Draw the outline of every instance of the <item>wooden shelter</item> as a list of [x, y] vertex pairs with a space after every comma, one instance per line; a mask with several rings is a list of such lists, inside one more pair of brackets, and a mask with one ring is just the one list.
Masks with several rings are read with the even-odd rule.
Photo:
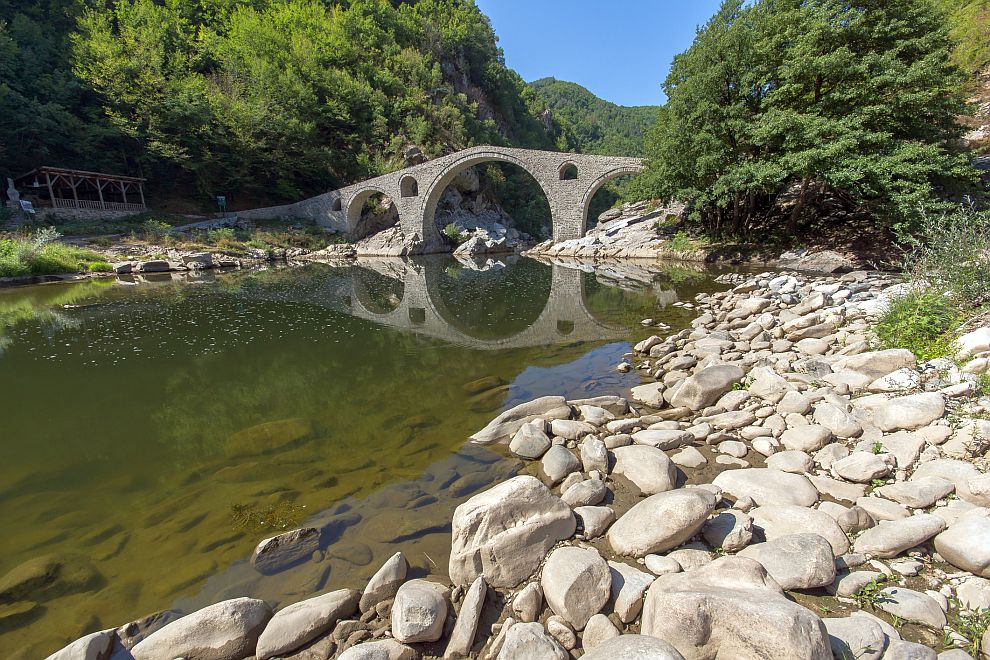
[[146, 210], [143, 189], [144, 178], [124, 176], [61, 168], [42, 166], [14, 179], [15, 187], [22, 192], [22, 197], [31, 200], [35, 207], [47, 207], [63, 209], [81, 209], [138, 212]]

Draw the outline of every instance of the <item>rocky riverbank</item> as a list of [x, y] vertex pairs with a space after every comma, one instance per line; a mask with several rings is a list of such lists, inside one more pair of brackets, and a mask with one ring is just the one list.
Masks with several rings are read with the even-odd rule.
[[[522, 473], [464, 501], [452, 514], [450, 565], [430, 576], [414, 575], [401, 551], [388, 560], [361, 591], [339, 588], [275, 610], [264, 601], [238, 596], [174, 620], [156, 616], [87, 636], [51, 657], [98, 659], [247, 658], [354, 659], [438, 657], [528, 658], [886, 658], [965, 658], [990, 642], [986, 627], [990, 605], [990, 420], [990, 396], [979, 388], [990, 358], [990, 327], [974, 328], [957, 341], [956, 359], [919, 363], [908, 350], [871, 350], [871, 321], [903, 286], [872, 272], [814, 279], [791, 273], [729, 278], [736, 288], [687, 303], [700, 313], [689, 330], [640, 342], [619, 369], [637, 369], [647, 381], [629, 395], [580, 400], [547, 396], [507, 410], [471, 437], [472, 442], [505, 448], [524, 463]], [[303, 528], [260, 542], [251, 561], [262, 573], [308, 559], [319, 546], [320, 528]]]

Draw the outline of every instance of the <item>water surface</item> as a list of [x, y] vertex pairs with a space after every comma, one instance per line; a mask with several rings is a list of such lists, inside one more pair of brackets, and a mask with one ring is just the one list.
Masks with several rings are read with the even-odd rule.
[[[450, 513], [459, 501], [520, 468], [503, 450], [464, 446], [465, 439], [504, 408], [539, 395], [560, 394], [573, 398], [624, 392], [640, 380], [612, 369], [635, 341], [652, 333], [638, 322], [650, 316], [678, 328], [686, 326], [693, 313], [670, 304], [716, 288], [710, 273], [683, 267], [589, 271], [515, 258], [482, 267], [444, 258], [409, 262], [385, 260], [231, 273], [92, 281], [0, 291], [0, 522], [0, 645], [5, 657], [40, 658], [84, 633], [124, 623], [139, 616], [169, 608], [188, 610], [227, 597], [250, 595], [285, 604], [329, 587], [359, 586], [387, 556], [402, 548], [418, 572], [446, 572]], [[309, 562], [274, 576], [260, 576], [247, 560], [259, 540], [305, 523], [323, 527], [321, 551]], [[9, 584], [26, 571], [42, 576], [12, 591]]]

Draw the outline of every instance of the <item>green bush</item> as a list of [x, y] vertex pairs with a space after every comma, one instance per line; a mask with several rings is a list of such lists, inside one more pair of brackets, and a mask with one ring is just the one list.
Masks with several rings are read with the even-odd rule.
[[170, 233], [171, 227], [168, 223], [154, 219], [147, 219], [142, 225], [142, 234], [145, 239], [151, 241], [161, 241], [167, 238]]
[[697, 250], [697, 247], [695, 243], [687, 233], [683, 231], [679, 231], [667, 242], [667, 248], [672, 251], [679, 252], [693, 252]]
[[235, 230], [231, 228], [218, 228], [209, 230], [207, 234], [208, 241], [217, 245], [234, 243], [237, 239]]
[[461, 233], [455, 223], [450, 223], [444, 228], [443, 233], [446, 238], [456, 245], [460, 245], [467, 240], [467, 236]]
[[912, 351], [919, 360], [928, 360], [952, 355], [953, 331], [963, 319], [963, 315], [949, 297], [931, 289], [924, 290], [914, 289], [910, 293], [892, 300], [889, 308], [880, 320], [875, 330], [881, 349], [906, 348]]
[[88, 269], [91, 272], [111, 272], [113, 268], [112, 264], [104, 261], [98, 261], [89, 264]]
[[961, 305], [971, 307], [990, 301], [990, 212], [976, 210], [971, 207], [961, 207], [957, 212], [933, 218], [924, 218], [915, 248], [907, 258], [907, 270], [916, 281], [927, 282], [937, 289], [945, 292]]

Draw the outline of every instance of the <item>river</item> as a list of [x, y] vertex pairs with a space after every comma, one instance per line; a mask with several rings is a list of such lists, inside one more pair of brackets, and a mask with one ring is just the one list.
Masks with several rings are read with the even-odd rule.
[[[185, 611], [228, 597], [250, 595], [285, 604], [326, 588], [358, 587], [401, 543], [416, 573], [446, 573], [450, 514], [457, 503], [522, 467], [502, 449], [465, 445], [465, 439], [503, 409], [537, 396], [560, 393], [572, 399], [625, 392], [641, 379], [614, 370], [633, 342], [658, 331], [639, 322], [650, 317], [678, 329], [687, 326], [694, 313], [673, 303], [691, 300], [697, 292], [721, 290], [712, 271], [682, 266], [585, 270], [512, 257], [480, 267], [447, 257], [412, 261], [386, 260], [248, 271], [95, 280], [0, 291], [0, 510], [0, 607], [0, 648], [8, 658], [40, 658], [81, 635], [169, 608]], [[248, 561], [258, 540], [304, 524], [322, 527], [322, 547], [312, 561], [275, 575], [260, 575]]]

